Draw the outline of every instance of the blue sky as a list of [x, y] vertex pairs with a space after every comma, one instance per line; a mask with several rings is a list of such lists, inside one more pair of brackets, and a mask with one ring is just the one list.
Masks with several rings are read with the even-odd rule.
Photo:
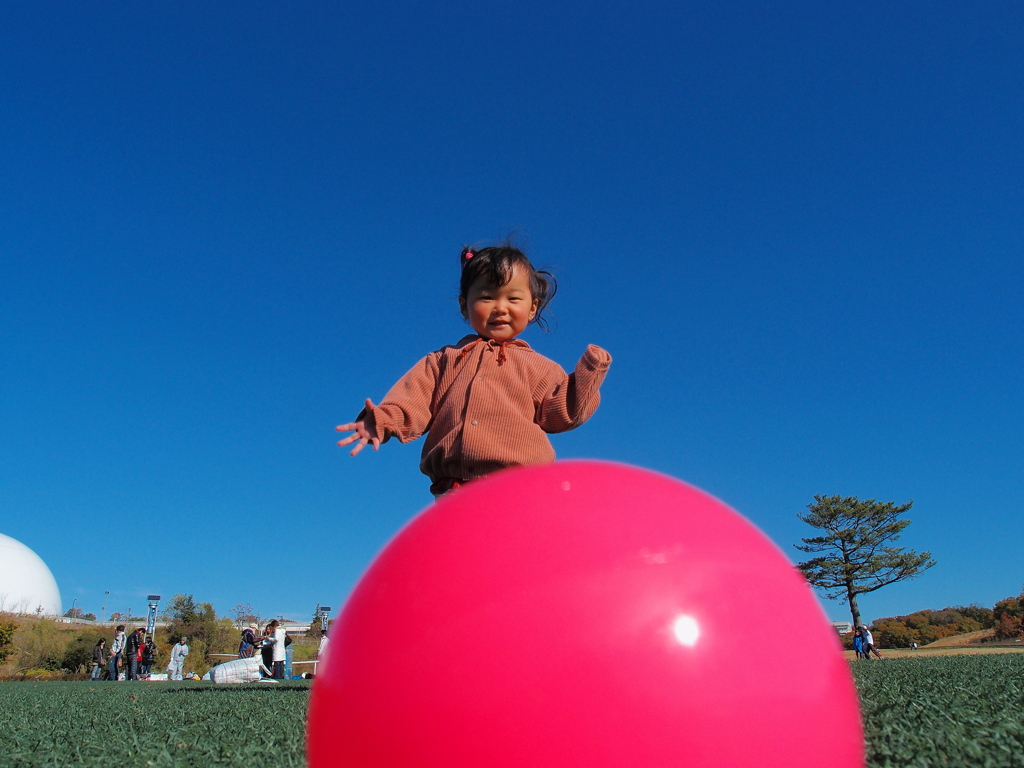
[[[456, 302], [459, 247], [517, 230], [535, 263], [556, 269], [555, 333], [526, 332], [532, 346], [570, 369], [588, 342], [606, 347], [614, 358], [599, 411], [583, 429], [553, 439], [560, 458], [604, 458], [648, 467], [694, 483], [745, 514], [787, 552], [811, 530], [795, 518], [818, 493], [915, 502], [902, 545], [932, 552], [939, 564], [923, 576], [861, 598], [866, 619], [970, 602], [988, 606], [1022, 587], [1024, 415], [1021, 408], [1024, 265], [1024, 8], [1018, 3], [876, 3], [841, 9], [816, 3], [505, 3], [277, 4], [73, 5], [42, 2], [3, 9], [0, 39], [0, 531], [31, 546], [52, 568], [65, 600], [91, 611], [141, 609], [146, 593], [191, 593], [222, 611], [249, 602], [265, 616], [307, 617], [317, 601], [338, 606], [379, 548], [430, 499], [415, 443], [349, 458], [333, 432], [426, 353], [465, 333]], [[849, 617], [844, 604], [828, 603], [833, 619]]]

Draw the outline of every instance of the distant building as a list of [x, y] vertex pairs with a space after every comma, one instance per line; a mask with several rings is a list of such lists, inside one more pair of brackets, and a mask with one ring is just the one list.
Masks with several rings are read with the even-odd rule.
[[303, 635], [308, 632], [311, 626], [310, 622], [301, 622], [289, 620], [280, 620], [280, 624], [285, 630], [286, 634], [293, 635]]
[[8, 536], [0, 534], [0, 612], [41, 616], [58, 617], [62, 614], [61, 598], [57, 584], [50, 570], [41, 558], [27, 546]]
[[853, 627], [850, 622], [842, 621], [833, 621], [831, 624], [836, 631], [841, 635], [847, 634], [853, 631]]

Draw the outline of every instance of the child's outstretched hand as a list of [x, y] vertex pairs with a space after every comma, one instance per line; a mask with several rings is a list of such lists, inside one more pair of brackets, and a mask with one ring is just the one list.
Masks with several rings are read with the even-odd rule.
[[380, 441], [376, 436], [376, 426], [373, 414], [374, 405], [368, 397], [365, 403], [365, 414], [363, 420], [337, 426], [336, 431], [353, 431], [353, 434], [338, 442], [338, 446], [344, 446], [356, 442], [357, 443], [350, 453], [351, 457], [357, 455], [368, 443], [372, 443], [374, 451], [379, 450]]

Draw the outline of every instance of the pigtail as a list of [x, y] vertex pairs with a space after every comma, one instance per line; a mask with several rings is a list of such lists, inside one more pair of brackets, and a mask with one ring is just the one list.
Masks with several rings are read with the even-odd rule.
[[554, 297], [558, 287], [556, 278], [551, 272], [545, 269], [535, 269], [531, 275], [531, 289], [534, 295], [538, 300], [538, 308], [534, 318], [531, 322], [535, 324], [545, 332], [550, 332], [551, 328], [544, 314], [553, 316], [548, 306]]

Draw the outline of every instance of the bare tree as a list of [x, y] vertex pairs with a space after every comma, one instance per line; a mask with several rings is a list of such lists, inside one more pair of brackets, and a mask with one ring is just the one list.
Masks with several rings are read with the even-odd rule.
[[231, 611], [237, 629], [241, 630], [250, 623], [260, 624], [260, 616], [253, 608], [250, 603], [236, 605]]

